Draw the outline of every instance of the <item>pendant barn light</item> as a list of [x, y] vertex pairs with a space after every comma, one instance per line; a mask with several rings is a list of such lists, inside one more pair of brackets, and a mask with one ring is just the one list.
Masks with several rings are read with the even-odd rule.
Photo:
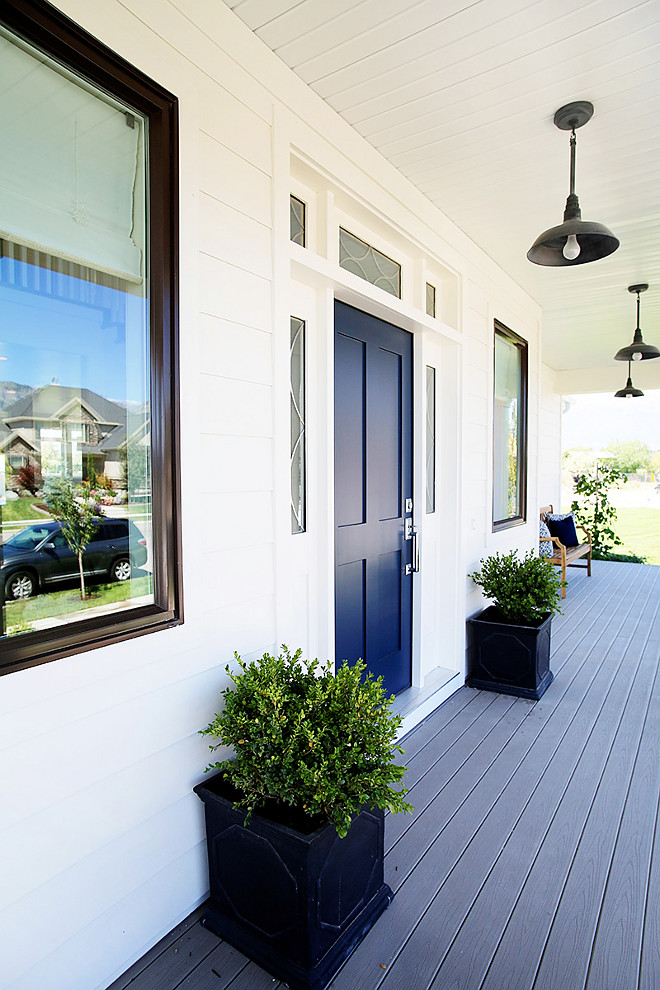
[[559, 129], [571, 131], [570, 146], [570, 190], [564, 213], [564, 223], [544, 231], [536, 240], [527, 253], [527, 258], [533, 263], [544, 266], [571, 266], [588, 263], [610, 255], [618, 248], [620, 242], [605, 225], [591, 221], [582, 221], [578, 198], [575, 192], [575, 168], [576, 130], [590, 120], [595, 109], [589, 101], [576, 101], [560, 108], [554, 115], [554, 123]]
[[636, 284], [628, 287], [628, 292], [637, 294], [637, 322], [632, 344], [622, 348], [615, 354], [615, 360], [624, 361], [635, 361], [652, 359], [660, 357], [660, 349], [654, 345], [644, 343], [640, 326], [640, 294], [648, 289], [648, 284]]
[[640, 390], [634, 387], [631, 378], [631, 364], [629, 359], [628, 376], [625, 388], [621, 389], [615, 393], [615, 397], [630, 398], [641, 397], [645, 394]]

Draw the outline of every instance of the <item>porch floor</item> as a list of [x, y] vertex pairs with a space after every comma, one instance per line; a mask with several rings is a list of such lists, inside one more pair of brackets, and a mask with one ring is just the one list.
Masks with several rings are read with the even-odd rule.
[[[582, 570], [570, 570], [564, 614], [553, 619], [551, 665], [556, 679], [538, 703], [463, 687], [403, 740], [414, 815], [386, 817], [386, 878], [396, 898], [330, 985], [337, 990], [555, 990], [561, 986], [574, 990], [655, 990], [660, 984], [660, 848], [656, 848], [660, 786], [660, 567], [595, 562], [590, 580]], [[200, 908], [112, 985], [111, 990], [272, 990], [283, 985], [199, 925]]]

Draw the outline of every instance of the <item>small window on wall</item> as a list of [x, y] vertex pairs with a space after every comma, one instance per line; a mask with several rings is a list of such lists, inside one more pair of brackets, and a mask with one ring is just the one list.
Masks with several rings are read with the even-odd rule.
[[306, 204], [292, 194], [290, 197], [290, 240], [304, 248], [306, 245]]
[[178, 558], [176, 270], [177, 250], [177, 99], [110, 52], [49, 5], [23, 0], [4, 3], [0, 12], [0, 128], [11, 139], [0, 142], [0, 353], [4, 383], [0, 418], [7, 453], [6, 490], [24, 496], [25, 514], [9, 510], [16, 502], [0, 500], [1, 551], [0, 562], [0, 674], [171, 625], [181, 620]]
[[391, 294], [400, 298], [401, 294], [401, 265], [359, 238], [342, 228], [339, 228], [339, 262], [341, 267]]
[[427, 365], [426, 370], [426, 512], [432, 514], [435, 510], [436, 464], [436, 369]]
[[429, 316], [434, 318], [436, 315], [436, 287], [429, 283], [426, 283], [426, 314]]
[[524, 522], [526, 513], [526, 478], [527, 474], [526, 453], [527, 421], [527, 342], [496, 321], [494, 337], [494, 403], [493, 426], [493, 531]]
[[306, 435], [305, 321], [291, 316], [290, 325], [290, 442], [291, 512], [291, 534], [306, 532]]

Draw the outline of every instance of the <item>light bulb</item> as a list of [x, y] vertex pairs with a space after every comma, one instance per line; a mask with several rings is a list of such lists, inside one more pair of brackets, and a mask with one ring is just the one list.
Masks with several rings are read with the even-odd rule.
[[632, 355], [632, 360], [635, 361], [641, 361], [643, 356], [641, 352], [634, 352]]
[[630, 393], [626, 395], [627, 400], [628, 399], [631, 399], [633, 397]]
[[572, 234], [567, 237], [562, 253], [567, 260], [574, 260], [579, 256], [581, 249], [575, 234]]

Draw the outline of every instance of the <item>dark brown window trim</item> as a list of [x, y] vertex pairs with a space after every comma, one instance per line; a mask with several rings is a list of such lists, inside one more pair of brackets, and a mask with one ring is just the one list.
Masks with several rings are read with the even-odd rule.
[[154, 576], [154, 603], [65, 626], [21, 635], [0, 643], [0, 675], [177, 625], [183, 620], [181, 534], [180, 529], [178, 319], [178, 99], [42, 0], [5, 0], [0, 9], [0, 23], [59, 62], [146, 116], [149, 122], [149, 210], [151, 386]]
[[[515, 516], [500, 520], [493, 520], [492, 531], [496, 532], [526, 524], [527, 514], [528, 436], [528, 342], [496, 319], [494, 325], [493, 348], [493, 370], [495, 366], [495, 336], [498, 335], [510, 341], [519, 349], [521, 356], [521, 405], [519, 419], [519, 456], [522, 467], [520, 476], [521, 480], [520, 489], [520, 512]], [[493, 475], [492, 481], [494, 491], [494, 461], [492, 465]]]

